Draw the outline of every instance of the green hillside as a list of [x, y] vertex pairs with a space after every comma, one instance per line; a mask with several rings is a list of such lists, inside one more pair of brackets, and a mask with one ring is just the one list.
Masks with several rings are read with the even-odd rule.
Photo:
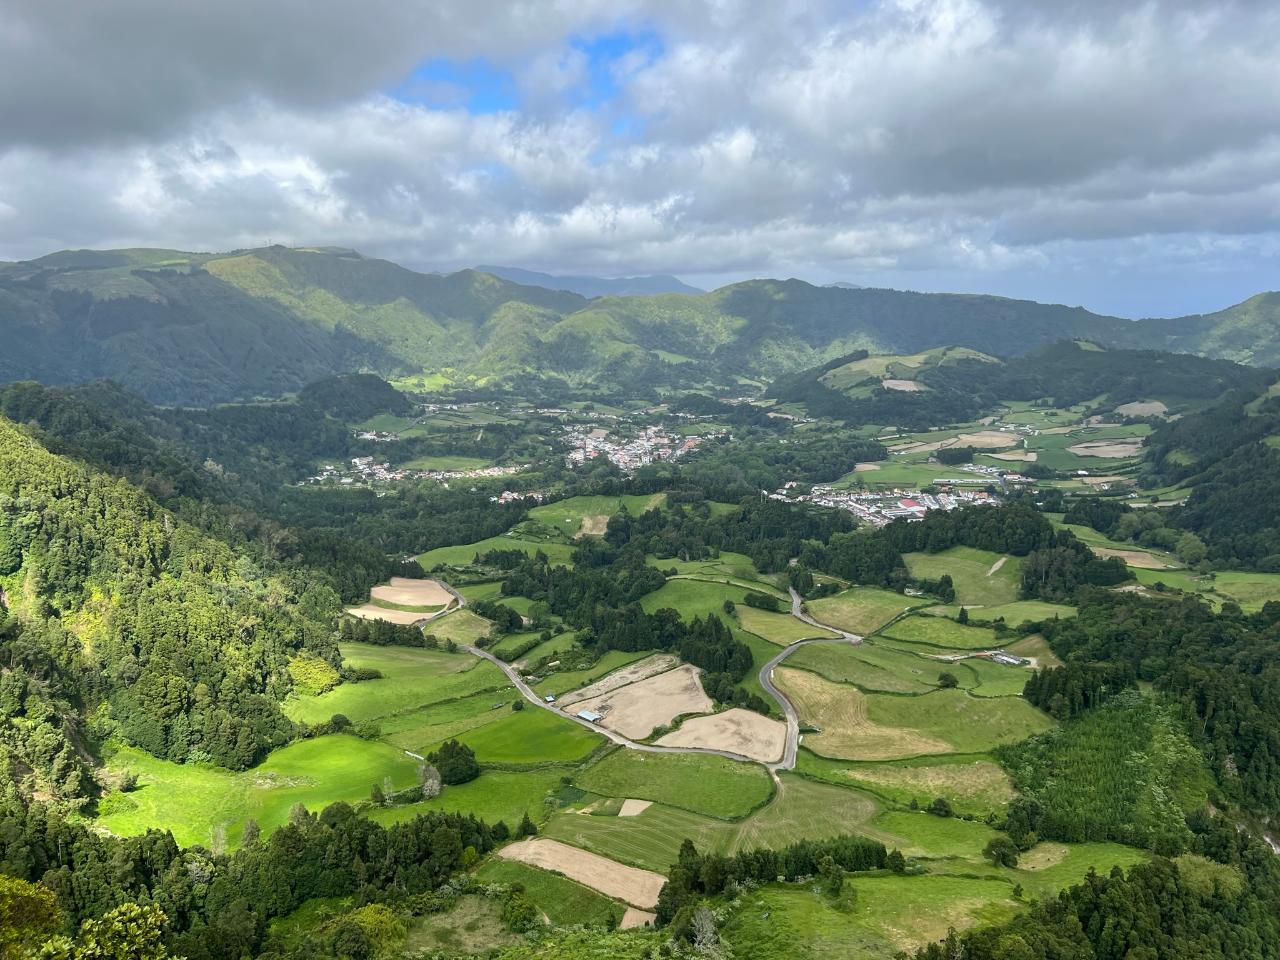
[[1073, 308], [997, 297], [814, 286], [798, 280], [750, 280], [707, 293], [612, 296], [589, 301], [575, 293], [522, 285], [469, 269], [446, 275], [424, 274], [340, 248], [270, 248], [201, 255], [169, 250], [65, 251], [31, 261], [0, 265], [0, 332], [8, 347], [0, 359], [0, 380], [34, 379], [57, 384], [109, 377], [159, 403], [196, 404], [283, 394], [337, 372], [370, 372], [385, 376], [443, 375], [443, 382], [515, 382], [532, 376], [615, 389], [672, 383], [731, 384], [740, 376], [766, 379], [820, 365], [858, 350], [899, 355], [905, 369], [913, 356], [949, 346], [1009, 358], [1068, 337], [1115, 347], [1154, 347], [1262, 364], [1280, 361], [1276, 295], [1265, 294], [1214, 315], [1133, 322]]

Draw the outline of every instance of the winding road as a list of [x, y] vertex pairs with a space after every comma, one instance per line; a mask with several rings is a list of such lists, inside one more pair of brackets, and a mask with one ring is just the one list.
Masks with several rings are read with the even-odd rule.
[[[799, 720], [794, 704], [772, 681], [773, 670], [800, 647], [816, 643], [860, 643], [863, 638], [813, 619], [803, 608], [803, 600], [793, 588], [790, 592], [792, 604], [791, 614], [804, 623], [840, 635], [835, 638], [813, 638], [800, 640], [785, 647], [760, 669], [759, 678], [762, 687], [778, 702], [784, 713], [786, 732], [783, 754], [779, 760], [764, 764], [776, 781], [779, 770], [792, 770], [796, 762], [799, 740]], [[731, 760], [758, 763], [757, 759], [730, 751], [711, 748], [686, 746], [667, 746], [638, 742], [548, 703], [529, 686], [515, 668], [486, 650], [470, 645], [461, 645], [459, 649], [496, 665], [529, 703], [572, 721], [626, 748], [648, 753], [701, 754], [720, 756]], [[460, 601], [457, 610], [466, 605], [466, 598], [445, 583], [444, 587]]]

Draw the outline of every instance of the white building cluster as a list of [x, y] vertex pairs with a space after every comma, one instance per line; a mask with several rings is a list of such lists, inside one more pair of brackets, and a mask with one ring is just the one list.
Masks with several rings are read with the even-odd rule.
[[599, 428], [591, 429], [576, 426], [566, 429], [566, 438], [573, 447], [565, 458], [570, 467], [579, 465], [602, 455], [622, 470], [631, 472], [646, 464], [676, 459], [694, 449], [705, 441], [706, 437], [673, 435], [656, 426], [643, 427], [635, 436], [628, 439], [618, 438]]
[[991, 504], [1000, 502], [984, 490], [962, 489], [932, 494], [916, 490], [896, 489], [891, 491], [871, 492], [836, 488], [820, 485], [812, 488], [810, 494], [799, 497], [787, 497], [784, 492], [786, 488], [771, 495], [777, 499], [793, 499], [810, 502], [822, 506], [850, 511], [869, 524], [883, 527], [896, 519], [919, 520], [932, 510], [950, 511], [967, 504]]

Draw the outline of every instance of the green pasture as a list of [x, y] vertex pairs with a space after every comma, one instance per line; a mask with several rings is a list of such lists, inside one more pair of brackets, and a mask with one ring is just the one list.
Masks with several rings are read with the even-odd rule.
[[867, 716], [872, 722], [888, 727], [912, 729], [950, 744], [958, 754], [984, 752], [1000, 744], [1017, 742], [1054, 725], [1049, 717], [1019, 697], [977, 698], [960, 689], [949, 689], [913, 697], [905, 697], [886, 694], [867, 694]]
[[460, 645], [474, 645], [490, 634], [492, 623], [468, 609], [459, 609], [431, 621], [424, 628], [424, 632], [441, 640], [451, 640]]
[[668, 580], [661, 588], [646, 595], [640, 601], [643, 609], [650, 614], [664, 608], [677, 609], [686, 621], [698, 617], [706, 617], [713, 614], [723, 619], [727, 619], [723, 609], [724, 602], [729, 599], [736, 605], [742, 604], [747, 590], [742, 587], [716, 582], [683, 578]]
[[776, 613], [762, 610], [742, 604], [736, 606], [736, 616], [743, 630], [781, 646], [786, 646], [799, 640], [813, 638], [835, 638], [837, 634], [808, 624], [786, 613]]
[[996, 761], [984, 754], [971, 755], [951, 754], [891, 761], [840, 761], [819, 756], [808, 750], [800, 750], [796, 767], [803, 775], [846, 786], [853, 785], [899, 806], [908, 807], [913, 799], [922, 807], [937, 797], [946, 797], [955, 810], [981, 816], [1000, 809], [1016, 795], [1012, 781]]
[[938, 674], [947, 667], [912, 653], [865, 642], [856, 646], [849, 644], [810, 644], [793, 653], [786, 661], [787, 665], [809, 670], [835, 682], [852, 684], [864, 690], [914, 694], [927, 692], [935, 688]]
[[385, 825], [410, 820], [419, 815], [432, 811], [471, 814], [492, 824], [502, 820], [514, 829], [526, 812], [536, 821], [547, 807], [546, 798], [560, 787], [564, 769], [551, 768], [525, 771], [485, 770], [478, 779], [460, 785], [446, 786], [438, 797], [416, 803], [383, 807], [370, 811], [369, 817]]
[[603, 738], [568, 718], [526, 704], [526, 708], [518, 712], [505, 708], [494, 721], [461, 735], [457, 738], [472, 748], [481, 763], [524, 764], [554, 762], [570, 762], [582, 760], [603, 742]]
[[438, 565], [453, 566], [469, 566], [477, 555], [496, 550], [519, 550], [531, 556], [542, 550], [554, 564], [570, 565], [573, 546], [567, 543], [523, 539], [509, 533], [468, 544], [442, 547], [425, 552], [416, 559], [428, 573]]
[[914, 614], [895, 621], [885, 629], [884, 635], [898, 640], [957, 650], [987, 650], [998, 646], [995, 631], [990, 628], [963, 625], [945, 617]]
[[665, 494], [659, 493], [650, 495], [603, 496], [578, 496], [533, 508], [529, 514], [530, 518], [540, 521], [572, 537], [577, 535], [585, 519], [589, 517], [611, 517], [625, 509], [636, 517], [652, 509], [661, 508], [665, 503]]
[[522, 863], [498, 858], [491, 858], [476, 871], [476, 878], [486, 883], [520, 884], [527, 895], [555, 926], [591, 925], [604, 926], [620, 921], [625, 910], [624, 906], [587, 887], [561, 875]]
[[348, 735], [333, 735], [295, 742], [272, 752], [263, 763], [250, 770], [238, 773], [205, 764], [178, 764], [156, 758], [140, 750], [121, 746], [108, 760], [107, 769], [115, 774], [129, 771], [139, 776], [138, 790], [109, 797], [94, 823], [118, 835], [136, 835], [152, 828], [171, 831], [180, 845], [211, 844], [215, 828], [225, 829], [228, 847], [236, 846], [247, 819], [255, 819], [265, 832], [286, 823], [290, 809], [299, 802], [314, 812], [338, 800], [353, 803], [368, 799], [372, 785], [381, 785], [388, 776], [397, 790], [416, 783], [418, 763], [393, 746]]
[[[1039, 622], [1044, 620], [1058, 618], [1065, 619], [1076, 615], [1077, 609], [1072, 605], [1050, 603], [1038, 600], [1020, 600], [992, 606], [968, 606], [968, 614], [971, 621], [992, 622], [1003, 620], [1005, 624], [1015, 627], [1027, 622]], [[955, 618], [959, 616], [960, 605], [954, 605], [929, 607], [921, 612]]]
[[461, 471], [476, 470], [494, 465], [491, 460], [464, 456], [442, 455], [434, 455], [416, 458], [402, 465], [406, 469], [430, 471]]
[[510, 683], [498, 668], [471, 655], [416, 648], [343, 643], [340, 648], [346, 662], [353, 667], [378, 669], [383, 675], [380, 679], [343, 684], [319, 696], [291, 696], [284, 706], [286, 715], [295, 721], [315, 724], [327, 720], [335, 714], [343, 714], [355, 723], [382, 718], [430, 703], [469, 696], [483, 690], [499, 690]]
[[645, 799], [718, 818], [731, 819], [745, 816], [772, 796], [773, 786], [767, 771], [758, 764], [734, 761], [714, 755], [650, 753], [619, 748], [578, 776], [575, 782], [580, 788], [605, 796]]
[[820, 622], [863, 636], [873, 633], [904, 612], [927, 603], [925, 599], [907, 597], [898, 593], [874, 587], [855, 586], [835, 595], [807, 602], [806, 607], [811, 616]]
[[965, 605], [997, 605], [1017, 600], [1021, 583], [1021, 561], [1015, 557], [1004, 558], [1001, 554], [959, 546], [936, 553], [908, 553], [904, 558], [912, 575], [918, 578], [936, 580], [945, 574], [951, 576], [956, 592], [956, 602]]

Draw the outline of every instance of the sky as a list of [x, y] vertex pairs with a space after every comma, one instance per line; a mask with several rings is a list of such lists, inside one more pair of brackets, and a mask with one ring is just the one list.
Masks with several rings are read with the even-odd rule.
[[225, 0], [205, 4], [130, 0], [0, 0], [0, 259], [26, 259], [64, 248], [146, 246], [215, 251], [273, 243], [344, 246], [429, 271], [493, 262], [552, 272], [613, 276], [662, 272], [707, 288], [755, 275], [934, 291], [982, 292], [1066, 303], [1124, 316], [1168, 316], [1215, 310], [1280, 284], [1280, 8], [1275, 2], [1064, 0], [466, 0]]

